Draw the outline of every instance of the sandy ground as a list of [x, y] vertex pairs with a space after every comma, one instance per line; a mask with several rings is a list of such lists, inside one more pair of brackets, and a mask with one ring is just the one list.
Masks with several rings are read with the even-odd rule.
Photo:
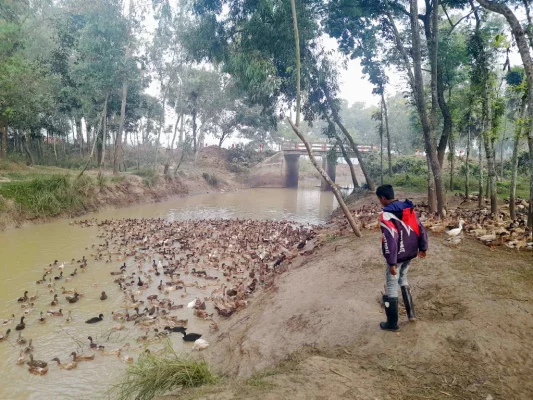
[[363, 239], [350, 236], [339, 238], [329, 237], [326, 244], [312, 255], [303, 257], [290, 266], [288, 272], [279, 275], [274, 286], [253, 298], [247, 309], [219, 323], [220, 331], [206, 338], [212, 345], [203, 355], [217, 373], [230, 377], [217, 386], [211, 386], [179, 394], [180, 399], [480, 399], [533, 399], [533, 343], [531, 336], [533, 325], [533, 255], [500, 248], [494, 250], [466, 237], [457, 249], [446, 246], [444, 237], [431, 236], [428, 259], [413, 261], [409, 276], [419, 320], [410, 324], [401, 305], [401, 331], [397, 333], [380, 331], [379, 324], [385, 317], [379, 300], [383, 291], [385, 266], [380, 251], [380, 232], [365, 232]]

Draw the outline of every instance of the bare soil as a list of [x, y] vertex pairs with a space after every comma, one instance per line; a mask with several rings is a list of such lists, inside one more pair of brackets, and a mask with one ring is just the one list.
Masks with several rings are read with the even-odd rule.
[[[298, 257], [286, 272], [277, 277], [274, 285], [251, 300], [249, 307], [228, 319], [219, 321], [219, 331], [206, 337], [212, 346], [201, 354], [208, 360], [215, 372], [227, 377], [218, 385], [178, 393], [179, 399], [519, 399], [533, 399], [533, 342], [530, 335], [533, 330], [533, 255], [500, 248], [493, 250], [467, 237], [457, 248], [447, 247], [444, 237], [431, 236], [428, 257], [424, 260], [414, 260], [409, 276], [418, 317], [417, 323], [408, 322], [401, 304], [401, 330], [397, 333], [381, 331], [378, 323], [386, 318], [381, 306], [385, 269], [380, 249], [380, 232], [366, 232], [361, 239], [350, 236], [336, 237], [331, 230], [324, 246], [308, 256]], [[374, 199], [366, 198], [357, 202], [357, 207]]]

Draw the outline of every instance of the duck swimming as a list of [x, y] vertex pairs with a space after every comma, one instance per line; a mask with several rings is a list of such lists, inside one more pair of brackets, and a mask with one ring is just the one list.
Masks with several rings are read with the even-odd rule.
[[97, 323], [103, 320], [103, 314], [101, 314], [97, 317], [94, 317], [87, 320], [86, 321], [87, 324], [92, 324]]
[[201, 338], [202, 335], [201, 334], [193, 333], [188, 334], [184, 331], [180, 332], [183, 334], [183, 340], [186, 341], [190, 342], [194, 342], [200, 338]]
[[8, 338], [11, 331], [11, 329], [8, 329], [5, 334], [1, 335], [0, 336], [0, 342], [7, 340], [7, 338]]
[[24, 320], [25, 316], [21, 317], [20, 323], [16, 325], [16, 328], [14, 328], [18, 331], [25, 329], [25, 325]]
[[47, 363], [41, 360], [34, 360], [33, 355], [34, 354], [30, 354], [30, 361], [27, 362], [27, 365], [31, 367], [34, 367], [43, 368], [47, 367]]
[[77, 367], [78, 363], [75, 361], [65, 364], [61, 364], [60, 359], [56, 357], [51, 360], [51, 361], [55, 361], [58, 363], [58, 367], [61, 369], [66, 370], [71, 370]]
[[73, 361], [75, 362], [82, 361], [90, 361], [94, 360], [95, 354], [87, 355], [77, 355], [77, 353], [76, 352], [72, 352], [71, 355], [73, 357]]
[[93, 342], [93, 340], [91, 336], [89, 336], [88, 339], [90, 343], [90, 348], [93, 349], [99, 350], [103, 350], [105, 347], [101, 345], [99, 345]]
[[105, 291], [102, 291], [101, 293], [100, 300], [102, 300], [103, 301], [107, 299], [107, 295], [106, 295]]
[[17, 301], [20, 303], [24, 303], [28, 301], [28, 291], [25, 291], [23, 297], [19, 297]]

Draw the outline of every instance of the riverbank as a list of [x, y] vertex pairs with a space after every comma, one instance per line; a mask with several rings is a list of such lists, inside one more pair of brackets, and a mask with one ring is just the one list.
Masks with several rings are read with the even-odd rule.
[[[530, 376], [533, 372], [533, 364], [528, 356], [533, 350], [529, 333], [533, 327], [533, 295], [529, 289], [533, 283], [532, 252], [518, 252], [503, 246], [491, 251], [481, 243], [466, 237], [458, 247], [450, 247], [445, 237], [431, 234], [428, 259], [413, 261], [410, 277], [418, 318], [417, 323], [409, 323], [401, 306], [401, 330], [397, 334], [379, 330], [379, 322], [385, 319], [381, 303], [384, 269], [380, 248], [380, 232], [365, 230], [362, 238], [355, 238], [337, 221], [320, 233], [323, 246], [313, 253], [304, 253], [293, 260], [284, 273], [278, 275], [271, 287], [250, 299], [248, 308], [229, 318], [218, 321], [219, 331], [205, 337], [212, 345], [202, 354], [214, 372], [224, 376], [219, 384], [179, 392], [161, 398], [168, 399], [308, 399], [329, 398], [378, 399], [497, 399], [501, 398], [530, 399], [533, 392]], [[352, 208], [369, 207], [375, 201], [372, 195], [353, 202]]]
[[0, 163], [0, 231], [23, 226], [27, 224], [48, 222], [55, 219], [76, 217], [107, 208], [117, 208], [146, 203], [158, 202], [175, 197], [183, 197], [202, 193], [225, 192], [247, 188], [246, 178], [247, 168], [242, 166], [237, 169], [229, 163], [223, 150], [211, 147], [201, 150], [195, 163], [190, 162], [182, 165], [176, 174], [170, 173], [165, 175], [146, 168], [116, 175], [107, 170], [88, 170], [79, 178], [79, 171], [43, 166], [31, 167], [15, 163]]

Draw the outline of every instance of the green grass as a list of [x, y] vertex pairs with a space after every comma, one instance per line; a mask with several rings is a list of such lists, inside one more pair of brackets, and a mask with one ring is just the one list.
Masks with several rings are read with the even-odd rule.
[[84, 202], [85, 198], [90, 192], [94, 186], [92, 179], [88, 177], [83, 177], [74, 181], [67, 175], [52, 175], [48, 176], [40, 176], [27, 180], [7, 182], [0, 185], [0, 195], [7, 199], [12, 199], [17, 207], [22, 211], [28, 212], [31, 217], [50, 217], [59, 215], [63, 212], [81, 210], [84, 206]]
[[150, 168], [142, 168], [135, 172], [134, 173], [134, 174], [143, 178], [143, 184], [148, 187], [152, 187], [156, 186], [159, 181], [159, 177], [157, 173], [154, 169]]
[[175, 352], [170, 344], [167, 344], [166, 356], [156, 356], [148, 354], [141, 355], [136, 363], [128, 367], [122, 381], [118, 384], [113, 386], [109, 391], [110, 396], [118, 400], [128, 400], [132, 399], [141, 400], [149, 400], [181, 387], [186, 388], [198, 387], [203, 385], [215, 383], [217, 381], [217, 377], [211, 373], [205, 361], [200, 361], [181, 357]]
[[147, 168], [142, 168], [134, 172], [133, 173], [133, 174], [144, 178], [156, 176], [156, 171], [152, 168], [151, 168], [145, 167]]
[[100, 171], [97, 176], [96, 181], [99, 188], [102, 189], [106, 187], [107, 187], [108, 182], [108, 178]]
[[113, 183], [122, 183], [125, 179], [125, 175], [116, 175], [111, 177], [110, 180]]

